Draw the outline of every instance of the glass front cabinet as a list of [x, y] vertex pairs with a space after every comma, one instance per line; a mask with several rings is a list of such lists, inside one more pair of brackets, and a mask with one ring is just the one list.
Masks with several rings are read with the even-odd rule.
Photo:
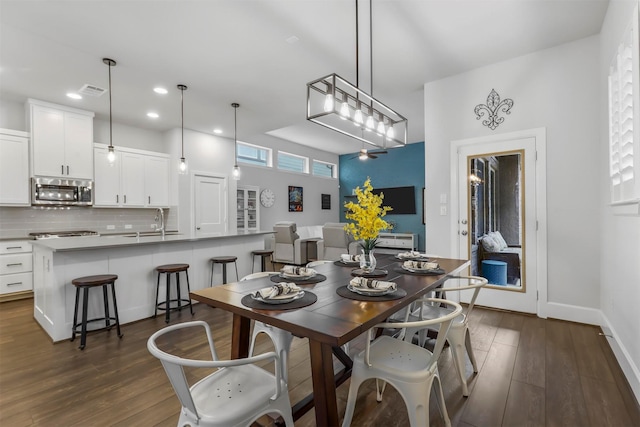
[[249, 186], [238, 186], [237, 193], [237, 232], [248, 231], [257, 231], [259, 227], [259, 187]]

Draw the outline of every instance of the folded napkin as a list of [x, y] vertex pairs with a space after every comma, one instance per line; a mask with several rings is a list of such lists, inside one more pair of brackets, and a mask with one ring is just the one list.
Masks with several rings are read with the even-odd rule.
[[281, 272], [292, 275], [306, 276], [310, 276], [316, 273], [316, 271], [312, 268], [300, 267], [294, 266], [286, 265], [282, 268]]
[[375, 279], [370, 279], [363, 277], [355, 277], [350, 280], [350, 285], [356, 288], [364, 289], [389, 290], [394, 290], [398, 287], [395, 282], [384, 281]]
[[274, 298], [285, 295], [289, 294], [293, 295], [297, 293], [302, 289], [293, 283], [281, 282], [270, 287], [259, 289], [254, 295], [255, 297], [259, 297], [263, 299], [267, 299]]
[[346, 262], [359, 262], [360, 260], [360, 255], [342, 254], [341, 255], [341, 261]]
[[424, 254], [422, 254], [418, 251], [410, 251], [406, 252], [398, 253], [398, 257], [403, 258], [413, 258], [426, 257], [426, 255]]
[[433, 270], [439, 268], [439, 264], [435, 262], [412, 261], [411, 261], [410, 260], [408, 261], [404, 261], [402, 265], [406, 268], [420, 269], [429, 270]]

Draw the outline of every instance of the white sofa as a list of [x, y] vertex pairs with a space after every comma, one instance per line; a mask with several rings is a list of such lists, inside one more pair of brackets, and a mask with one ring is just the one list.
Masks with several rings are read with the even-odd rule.
[[353, 237], [346, 232], [344, 228], [347, 223], [326, 223], [322, 228], [322, 239], [317, 242], [317, 258], [323, 260], [340, 260], [342, 254], [347, 254], [356, 255], [359, 251], [359, 243], [354, 241]]

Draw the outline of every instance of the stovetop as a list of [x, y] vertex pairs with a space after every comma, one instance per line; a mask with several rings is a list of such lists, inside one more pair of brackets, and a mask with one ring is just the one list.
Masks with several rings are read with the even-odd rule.
[[97, 236], [101, 235], [98, 232], [85, 230], [81, 230], [79, 231], [69, 231], [49, 232], [51, 231], [43, 232], [37, 232], [29, 233], [29, 236], [37, 240], [42, 239], [56, 238], [63, 237], [82, 237]]

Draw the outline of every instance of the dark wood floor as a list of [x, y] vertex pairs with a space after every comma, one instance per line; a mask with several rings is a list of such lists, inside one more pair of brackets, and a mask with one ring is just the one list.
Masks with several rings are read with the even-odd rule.
[[[470, 398], [462, 397], [449, 349], [444, 351], [439, 364], [448, 410], [454, 426], [466, 427], [501, 426], [640, 426], [640, 410], [605, 339], [598, 335], [600, 329], [596, 327], [478, 308], [471, 318], [472, 340], [480, 367], [480, 373], [473, 377], [469, 364], [467, 369], [470, 379]], [[77, 341], [53, 344], [32, 318], [32, 300], [0, 303], [0, 426], [176, 426], [180, 406], [159, 362], [148, 353], [145, 342], [151, 333], [165, 326], [163, 318], [151, 319], [123, 326], [124, 337], [119, 341], [114, 331], [91, 334], [84, 352], [79, 350]], [[405, 406], [397, 393], [388, 386], [383, 403], [376, 403], [373, 381], [361, 387], [353, 426], [408, 426]], [[290, 394], [293, 402], [310, 392], [311, 384], [307, 342], [295, 338], [290, 356]], [[231, 315], [201, 305], [196, 307], [194, 318], [206, 320], [212, 325], [219, 354], [226, 358], [229, 354]], [[189, 335], [178, 345], [186, 351], [200, 351], [203, 343]], [[349, 381], [338, 388], [339, 412], [343, 413]], [[431, 426], [443, 426], [437, 406], [432, 397]], [[296, 426], [314, 426], [314, 415], [312, 410], [296, 422]], [[172, 323], [191, 320], [187, 311], [172, 315]], [[264, 340], [258, 348], [266, 351], [271, 345]], [[197, 378], [205, 373], [189, 372], [190, 378]], [[267, 418], [262, 424], [271, 424]]]

